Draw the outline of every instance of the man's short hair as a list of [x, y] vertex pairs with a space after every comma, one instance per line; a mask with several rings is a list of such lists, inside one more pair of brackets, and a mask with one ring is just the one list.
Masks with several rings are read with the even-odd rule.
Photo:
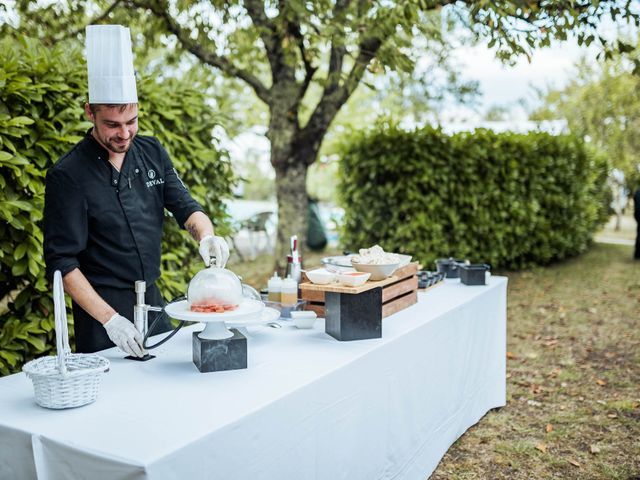
[[126, 104], [89, 104], [89, 108], [91, 112], [95, 115], [100, 109], [104, 107], [109, 108], [118, 108], [119, 112], [121, 113], [128, 109], [128, 108], [132, 106], [137, 105], [137, 103], [130, 103]]

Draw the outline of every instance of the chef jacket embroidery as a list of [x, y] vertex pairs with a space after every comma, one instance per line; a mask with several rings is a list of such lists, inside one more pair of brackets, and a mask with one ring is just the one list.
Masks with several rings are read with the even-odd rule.
[[147, 175], [150, 180], [146, 182], [146, 188], [150, 188], [155, 186], [164, 184], [164, 180], [161, 178], [156, 178], [156, 174], [155, 170], [151, 169], [149, 169], [147, 173]]

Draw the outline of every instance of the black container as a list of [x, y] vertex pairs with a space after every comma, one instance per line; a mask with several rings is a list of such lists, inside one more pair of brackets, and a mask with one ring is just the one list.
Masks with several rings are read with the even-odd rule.
[[463, 264], [459, 266], [460, 279], [462, 284], [469, 285], [486, 285], [486, 272], [490, 270], [489, 265], [485, 264]]
[[442, 258], [435, 261], [437, 267], [437, 271], [445, 274], [446, 278], [459, 278], [459, 267], [464, 264], [466, 264], [464, 260], [457, 259], [451, 258]]
[[445, 273], [443, 272], [421, 271], [417, 271], [418, 285], [418, 289], [424, 289], [430, 287], [441, 281], [445, 278]]

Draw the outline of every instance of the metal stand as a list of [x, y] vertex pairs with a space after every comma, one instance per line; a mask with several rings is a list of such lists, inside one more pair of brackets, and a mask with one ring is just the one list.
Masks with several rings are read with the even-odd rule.
[[[136, 304], [134, 306], [134, 326], [141, 334], [143, 339], [146, 337], [148, 330], [148, 312], [151, 311], [162, 312], [163, 308], [156, 306], [152, 306], [145, 303], [146, 283], [145, 281], [135, 281]], [[126, 359], [138, 361], [147, 361], [156, 357], [147, 353], [143, 357], [127, 356]]]

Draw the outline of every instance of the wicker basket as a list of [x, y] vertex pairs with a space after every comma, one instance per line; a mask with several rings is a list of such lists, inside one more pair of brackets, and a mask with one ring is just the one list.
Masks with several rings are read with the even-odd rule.
[[106, 358], [93, 354], [74, 354], [70, 352], [66, 312], [61, 273], [57, 270], [54, 275], [53, 293], [57, 356], [42, 357], [31, 361], [24, 365], [23, 370], [33, 383], [36, 403], [43, 407], [54, 409], [62, 409], [82, 406], [95, 401], [97, 397], [102, 373], [108, 370], [109, 362]]

